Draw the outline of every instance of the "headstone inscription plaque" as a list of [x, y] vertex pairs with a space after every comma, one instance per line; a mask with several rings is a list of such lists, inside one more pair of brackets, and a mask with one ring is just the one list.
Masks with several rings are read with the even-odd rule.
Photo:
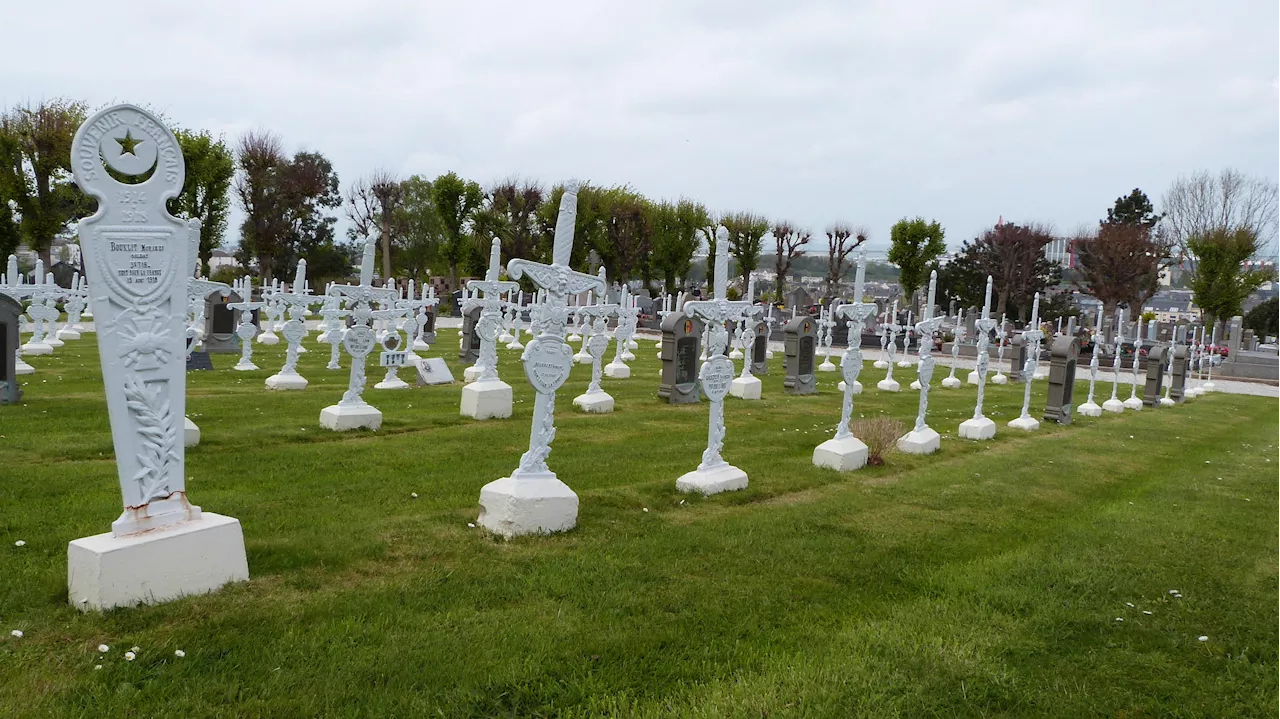
[[662, 321], [662, 348], [661, 352], [662, 368], [661, 380], [658, 391], [658, 397], [674, 404], [696, 403], [701, 400], [697, 382], [700, 364], [701, 340], [703, 325], [700, 320], [687, 316], [681, 311], [671, 311]]

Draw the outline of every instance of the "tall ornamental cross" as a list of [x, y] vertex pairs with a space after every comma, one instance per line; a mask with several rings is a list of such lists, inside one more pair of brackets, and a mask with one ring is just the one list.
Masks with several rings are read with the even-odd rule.
[[1035, 420], [1029, 415], [1029, 408], [1033, 378], [1039, 363], [1039, 353], [1044, 333], [1040, 328], [1038, 311], [1039, 303], [1039, 291], [1034, 296], [1031, 320], [1022, 334], [1026, 342], [1027, 356], [1023, 369], [1024, 393], [1024, 402], [1020, 416], [1017, 421]]
[[931, 274], [926, 306], [924, 308], [924, 318], [914, 325], [918, 338], [918, 354], [919, 358], [918, 379], [920, 386], [920, 394], [918, 413], [913, 431], [920, 432], [927, 428], [926, 418], [928, 402], [928, 393], [935, 362], [932, 356], [933, 334], [941, 324], [944, 316], [934, 316], [934, 305], [937, 281], [937, 271], [933, 270]]
[[[588, 388], [584, 395], [589, 396], [604, 394], [601, 384], [602, 378], [602, 367], [601, 362], [610, 340], [607, 330], [607, 320], [619, 310], [620, 304], [600, 303], [582, 306], [577, 309], [577, 314], [586, 319], [590, 333], [584, 332], [584, 346], [592, 358], [591, 380]], [[602, 283], [606, 281], [606, 269], [602, 266], [597, 272]]]
[[989, 360], [989, 345], [990, 333], [996, 326], [996, 321], [990, 314], [990, 309], [993, 286], [993, 277], [988, 275], [985, 293], [984, 303], [981, 316], [975, 323], [975, 329], [977, 344], [977, 352], [976, 369], [978, 377], [977, 396], [974, 414], [972, 419], [979, 422], [985, 419], [983, 412], [983, 407]]
[[577, 204], [577, 183], [572, 181], [566, 185], [560, 204], [550, 265], [517, 258], [508, 262], [508, 275], [517, 280], [527, 275], [536, 286], [545, 291], [545, 301], [537, 306], [530, 322], [534, 337], [525, 347], [522, 358], [526, 376], [536, 392], [529, 448], [521, 457], [519, 468], [512, 475], [513, 479], [524, 477], [555, 477], [546, 464], [555, 434], [554, 407], [556, 391], [568, 377], [573, 366], [572, 351], [564, 337], [568, 317], [567, 296], [593, 290], [602, 295], [606, 284], [598, 277], [570, 269]]
[[289, 319], [285, 322], [282, 333], [287, 343], [286, 360], [279, 374], [291, 377], [300, 377], [296, 370], [299, 350], [306, 335], [305, 317], [311, 304], [319, 299], [311, 292], [306, 279], [306, 259], [299, 259], [296, 267], [294, 281], [287, 291], [281, 290], [275, 294], [275, 300], [286, 309]]
[[684, 314], [704, 321], [708, 329], [708, 356], [701, 366], [699, 378], [703, 391], [711, 402], [707, 445], [698, 468], [699, 473], [729, 465], [721, 456], [725, 431], [723, 413], [724, 400], [734, 377], [733, 362], [724, 354], [728, 340], [726, 321], [744, 321], [762, 311], [749, 300], [731, 301], [727, 299], [728, 252], [728, 232], [723, 226], [717, 229], [715, 265], [714, 296], [712, 300], [685, 302]]
[[362, 396], [366, 380], [365, 360], [372, 351], [376, 342], [376, 334], [371, 325], [376, 314], [372, 307], [372, 303], [393, 304], [397, 298], [397, 291], [393, 288], [377, 288], [372, 286], [377, 236], [372, 234], [366, 241], [361, 267], [360, 284], [355, 286], [334, 284], [328, 289], [329, 294], [344, 297], [354, 324], [343, 333], [342, 344], [352, 358], [348, 388], [337, 405], [348, 407], [367, 405]]
[[500, 238], [494, 237], [491, 244], [490, 260], [484, 280], [472, 280], [467, 283], [467, 290], [481, 293], [482, 297], [469, 300], [464, 304], [464, 313], [477, 306], [482, 310], [476, 326], [476, 331], [480, 336], [481, 344], [478, 362], [480, 369], [476, 381], [498, 380], [497, 359], [497, 342], [504, 324], [503, 313], [506, 304], [502, 299], [501, 294], [519, 289], [519, 283], [511, 281], [500, 281]]
[[860, 347], [862, 331], [868, 318], [874, 315], [877, 308], [874, 303], [864, 303], [862, 299], [865, 274], [866, 252], [862, 248], [857, 258], [853, 303], [838, 306], [835, 311], [837, 321], [844, 318], [848, 318], [848, 338], [841, 362], [841, 368], [845, 386], [842, 404], [842, 415], [835, 434], [835, 439], [839, 440], [853, 436], [849, 428], [852, 409], [852, 398], [856, 381], [861, 370], [863, 361]]

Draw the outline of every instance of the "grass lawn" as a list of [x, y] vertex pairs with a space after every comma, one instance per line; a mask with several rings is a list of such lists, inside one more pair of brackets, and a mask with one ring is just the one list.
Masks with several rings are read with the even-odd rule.
[[[822, 374], [817, 396], [783, 395], [780, 356], [773, 359], [761, 402], [728, 401], [725, 458], [749, 473], [750, 489], [709, 498], [680, 496], [674, 480], [697, 465], [706, 437], [707, 405], [672, 407], [658, 401], [653, 342], [642, 342], [631, 380], [604, 380], [619, 409], [606, 417], [577, 414], [570, 401], [587, 386], [589, 367], [577, 367], [560, 395], [552, 467], [581, 497], [578, 528], [563, 535], [503, 541], [473, 527], [481, 485], [510, 473], [527, 444], [532, 396], [514, 353], [502, 351], [503, 375], [515, 388], [515, 417], [481, 423], [458, 417], [461, 385], [365, 394], [385, 415], [381, 432], [336, 434], [318, 428], [319, 411], [339, 398], [348, 373], [326, 371], [327, 347], [311, 343], [300, 369], [312, 382], [305, 392], [269, 393], [262, 381], [282, 363], [282, 347], [256, 349], [260, 372], [233, 373], [234, 355], [214, 355], [216, 371], [189, 374], [188, 412], [203, 430], [203, 444], [186, 452], [191, 501], [243, 522], [252, 581], [165, 605], [83, 615], [66, 605], [66, 542], [108, 530], [121, 508], [96, 348], [92, 334], [32, 363], [23, 406], [0, 407], [0, 717], [512, 716], [1275, 717], [1277, 708], [1277, 400], [1213, 394], [1172, 409], [1151, 409], [1017, 434], [1005, 426], [1021, 406], [1022, 387], [989, 387], [987, 413], [1001, 425], [996, 441], [980, 444], [956, 439], [957, 424], [972, 415], [973, 388], [932, 391], [930, 424], [943, 434], [942, 450], [929, 458], [890, 454], [886, 465], [845, 475], [812, 467], [811, 454], [839, 418], [838, 373]], [[854, 413], [913, 419], [918, 394], [876, 392], [882, 373], [867, 364]], [[444, 330], [438, 347], [458, 378], [456, 331]], [[1039, 417], [1047, 385], [1037, 381], [1032, 403]], [[896, 370], [905, 390], [915, 372]]]

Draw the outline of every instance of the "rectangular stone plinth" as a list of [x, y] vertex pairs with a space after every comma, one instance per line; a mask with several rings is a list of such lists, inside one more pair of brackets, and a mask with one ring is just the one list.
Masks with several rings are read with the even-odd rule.
[[199, 519], [136, 535], [121, 537], [106, 533], [74, 540], [68, 546], [68, 597], [71, 604], [83, 611], [99, 611], [116, 607], [160, 603], [181, 597], [213, 592], [229, 582], [246, 581], [249, 577], [242, 530], [238, 519], [206, 512]]

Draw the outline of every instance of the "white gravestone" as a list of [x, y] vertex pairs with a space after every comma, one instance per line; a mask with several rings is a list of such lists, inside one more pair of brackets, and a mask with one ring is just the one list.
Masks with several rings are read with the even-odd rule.
[[297, 371], [298, 353], [306, 334], [305, 322], [304, 318], [309, 305], [315, 298], [310, 292], [306, 282], [306, 259], [300, 259], [297, 264], [294, 281], [289, 291], [277, 291], [275, 299], [285, 307], [289, 318], [282, 329], [282, 333], [287, 344], [285, 363], [278, 373], [267, 378], [264, 383], [268, 389], [279, 390], [304, 390], [309, 382]]
[[1026, 343], [1027, 355], [1022, 374], [1022, 378], [1024, 382], [1024, 401], [1020, 416], [1008, 423], [1009, 427], [1026, 431], [1038, 430], [1041, 422], [1030, 415], [1029, 410], [1032, 385], [1037, 367], [1041, 343], [1044, 333], [1040, 328], [1038, 311], [1039, 301], [1039, 291], [1034, 296], [1031, 320], [1022, 334]]
[[913, 429], [898, 440], [897, 445], [900, 451], [913, 454], [929, 454], [940, 449], [940, 435], [927, 424], [926, 420], [928, 401], [928, 394], [935, 363], [932, 356], [933, 334], [941, 323], [943, 316], [934, 317], [934, 306], [937, 278], [936, 270], [931, 273], [926, 307], [924, 309], [924, 318], [914, 326], [919, 337], [918, 344], [919, 359], [917, 380], [920, 394], [917, 417]]
[[25, 355], [33, 356], [53, 354], [54, 347], [47, 337], [49, 323], [56, 314], [56, 310], [51, 312], [46, 300], [51, 293], [51, 289], [45, 281], [46, 276], [42, 260], [37, 259], [33, 278], [32, 288], [28, 294], [30, 300], [27, 310], [27, 316], [31, 319], [32, 338], [20, 347]]
[[355, 286], [334, 284], [330, 286], [329, 293], [343, 297], [346, 301], [353, 324], [342, 333], [342, 345], [352, 359], [348, 387], [338, 403], [322, 409], [320, 416], [320, 427], [337, 431], [343, 431], [360, 428], [379, 429], [382, 419], [381, 412], [366, 402], [362, 397], [366, 380], [366, 359], [375, 347], [376, 337], [372, 324], [375, 314], [371, 304], [375, 302], [393, 302], [396, 296], [395, 289], [377, 288], [371, 286], [377, 235], [366, 240], [361, 268], [360, 284]]
[[898, 304], [895, 299], [889, 314], [889, 321], [885, 328], [887, 340], [887, 356], [884, 366], [886, 373], [886, 377], [877, 383], [877, 388], [882, 391], [895, 392], [900, 391], [900, 384], [893, 377], [893, 371], [895, 364], [897, 334], [902, 330], [902, 326], [898, 324], [897, 313]]
[[902, 359], [897, 362], [897, 366], [901, 368], [909, 368], [915, 365], [910, 357], [909, 350], [911, 338], [911, 329], [914, 325], [914, 317], [912, 312], [908, 310], [907, 324], [902, 328], [903, 334], [903, 340]]
[[1097, 314], [1096, 325], [1091, 335], [1092, 355], [1090, 365], [1090, 381], [1087, 401], [1075, 410], [1080, 415], [1090, 417], [1100, 417], [1103, 411], [1102, 407], [1095, 402], [1095, 390], [1100, 364], [1102, 333], [1102, 313], [1101, 308]]
[[238, 371], [252, 371], [260, 369], [252, 360], [253, 348], [253, 340], [257, 332], [252, 316], [253, 311], [261, 308], [263, 302], [251, 300], [253, 290], [251, 279], [247, 275], [234, 285], [234, 290], [242, 299], [238, 302], [227, 304], [228, 309], [239, 310], [240, 323], [236, 329], [236, 335], [241, 341], [242, 353], [240, 359], [232, 369]]
[[963, 309], [959, 313], [953, 333], [953, 338], [951, 356], [951, 363], [949, 375], [941, 381], [942, 388], [955, 389], [961, 387], [962, 383], [955, 375], [959, 357], [959, 351], [961, 343], [966, 336], [966, 330], [963, 324], [964, 318]]
[[[20, 304], [34, 292], [33, 285], [25, 283], [21, 275], [18, 271], [18, 265], [16, 256], [12, 254], [8, 258], [6, 275], [0, 278], [0, 292], [6, 295]], [[26, 375], [34, 373], [36, 369], [22, 359], [23, 350], [20, 341], [14, 349], [15, 358], [14, 369], [15, 375]], [[22, 323], [26, 318], [25, 314], [19, 314], [20, 332]]]
[[1003, 385], [1008, 383], [1008, 376], [1002, 372], [1007, 337], [1006, 324], [1006, 315], [1002, 315], [998, 327], [999, 327], [997, 353], [997, 369], [996, 374], [991, 377], [990, 382], [996, 385]]
[[278, 280], [274, 280], [268, 285], [263, 286], [261, 294], [263, 300], [260, 315], [260, 322], [262, 330], [256, 337], [256, 343], [267, 345], [277, 345], [280, 341], [279, 336], [275, 334], [284, 313], [284, 306], [280, 301], [278, 295], [281, 290]]
[[[578, 313], [588, 318], [591, 322], [591, 330], [589, 334], [584, 334], [584, 343], [592, 357], [592, 378], [587, 390], [573, 400], [573, 404], [588, 413], [608, 413], [613, 411], [615, 402], [612, 396], [602, 389], [601, 384], [602, 373], [601, 362], [610, 340], [607, 331], [607, 321], [620, 307], [616, 304], [597, 303], [599, 304], [579, 308]], [[605, 270], [602, 266], [598, 273], [602, 283], [606, 281]]]
[[682, 476], [677, 481], [677, 490], [683, 492], [696, 492], [706, 495], [747, 488], [748, 474], [724, 460], [720, 454], [725, 437], [724, 402], [734, 376], [733, 362], [725, 355], [728, 339], [726, 322], [753, 316], [761, 310], [749, 301], [727, 301], [728, 243], [728, 231], [722, 226], [717, 232], [714, 287], [714, 300], [686, 302], [683, 311], [689, 316], [703, 321], [708, 328], [708, 356], [700, 368], [699, 383], [710, 404], [707, 446], [697, 469]]
[[833, 331], [836, 325], [835, 315], [839, 305], [826, 309], [825, 317], [820, 317], [818, 324], [822, 329], [822, 335], [820, 339], [823, 346], [823, 353], [824, 359], [817, 369], [823, 372], [833, 372], [837, 370], [836, 366], [831, 360], [831, 350], [833, 338]]
[[756, 322], [752, 320], [752, 316], [761, 313], [764, 309], [753, 302], [755, 282], [754, 274], [750, 274], [746, 298], [753, 310], [750, 314], [745, 313], [737, 319], [737, 338], [741, 351], [738, 356], [744, 360], [741, 374], [730, 383], [730, 395], [746, 400], [761, 400], [763, 383], [761, 379], [754, 376], [752, 368], [754, 357], [752, 352], [756, 336]]
[[1140, 412], [1143, 408], [1143, 401], [1136, 391], [1140, 376], [1139, 369], [1140, 351], [1142, 347], [1143, 339], [1142, 335], [1143, 321], [1139, 315], [1137, 323], [1134, 340], [1133, 357], [1131, 365], [1131, 396], [1124, 401], [1124, 408]]
[[[97, 112], [78, 129], [72, 145], [72, 167], [77, 186], [98, 202], [97, 212], [77, 225], [86, 274], [93, 289], [91, 299], [124, 510], [109, 532], [72, 541], [68, 548], [68, 601], [81, 610], [98, 610], [141, 603], [154, 603], [215, 590], [229, 582], [249, 579], [241, 527], [237, 520], [201, 510], [187, 500], [183, 444], [187, 284], [191, 248], [199, 234], [199, 220], [182, 221], [169, 215], [164, 204], [182, 189], [185, 168], [177, 140], [155, 117], [132, 105], [119, 105]], [[151, 175], [139, 184], [124, 185], [108, 174], [103, 162], [117, 173], [132, 177]]]
[[[193, 274], [187, 278], [188, 324], [186, 331], [188, 337], [187, 358], [189, 359], [192, 352], [203, 338], [203, 315], [206, 298], [213, 294], [218, 294], [225, 298], [230, 295], [232, 288], [224, 283], [205, 280], [198, 277], [199, 264], [199, 235], [192, 236]], [[200, 441], [200, 428], [189, 418], [185, 418], [184, 444], [188, 447], [197, 446]]]
[[563, 340], [568, 317], [566, 295], [593, 289], [602, 293], [606, 285], [598, 278], [569, 268], [576, 214], [577, 183], [568, 182], [561, 200], [554, 238], [551, 266], [517, 258], [508, 263], [508, 275], [517, 280], [527, 275], [536, 286], [546, 291], [545, 301], [535, 307], [531, 327], [535, 336], [526, 345], [522, 358], [526, 376], [536, 393], [531, 428], [529, 448], [521, 457], [519, 467], [509, 476], [489, 483], [481, 489], [479, 524], [497, 534], [508, 536], [565, 531], [576, 525], [578, 496], [548, 468], [547, 461], [555, 435], [554, 408], [556, 391], [568, 377], [573, 365], [571, 347]]
[[64, 341], [80, 339], [79, 323], [84, 304], [80, 291], [81, 277], [77, 271], [73, 276], [71, 287], [65, 295], [67, 299], [65, 307], [68, 318], [66, 324], [55, 333], [56, 338]]
[[511, 417], [513, 404], [513, 389], [499, 378], [497, 345], [501, 336], [504, 304], [501, 295], [518, 289], [519, 283], [500, 280], [500, 239], [494, 236], [491, 245], [490, 260], [485, 279], [481, 281], [474, 280], [467, 282], [467, 289], [483, 294], [483, 298], [473, 301], [472, 306], [481, 306], [481, 313], [475, 328], [481, 339], [479, 358], [474, 366], [466, 369], [463, 376], [474, 371], [473, 380], [462, 389], [460, 414], [479, 420]]
[[[853, 471], [865, 466], [868, 458], [868, 447], [850, 431], [853, 390], [859, 385], [857, 378], [862, 368], [861, 342], [849, 340], [846, 345], [841, 362], [844, 387], [841, 418], [833, 438], [825, 441], [815, 448], [812, 460], [814, 465], [842, 471]], [[848, 317], [848, 336], [860, 338], [866, 320], [877, 312], [875, 303], [862, 303], [866, 259], [864, 249], [859, 252], [855, 277], [853, 304], [840, 305], [835, 311], [837, 321], [842, 317]]]
[[1103, 403], [1102, 407], [1105, 412], [1114, 413], [1122, 413], [1126, 408], [1125, 403], [1118, 398], [1118, 387], [1122, 366], [1122, 361], [1120, 349], [1123, 342], [1123, 329], [1125, 322], [1125, 310], [1120, 308], [1116, 324], [1116, 334], [1114, 338], [1114, 353], [1112, 366], [1113, 374], [1112, 390], [1111, 397]]
[[603, 368], [605, 376], [615, 379], [625, 379], [630, 377], [630, 368], [625, 363], [626, 358], [629, 353], [626, 348], [628, 340], [631, 338], [638, 309], [634, 306], [628, 287], [624, 286], [621, 290], [620, 298], [616, 312], [618, 318], [614, 334], [615, 342], [615, 355], [613, 360]]
[[990, 317], [990, 308], [993, 285], [993, 278], [989, 275], [987, 281], [984, 303], [981, 316], [975, 323], [977, 346], [976, 372], [977, 396], [973, 418], [961, 422], [959, 429], [959, 436], [966, 439], [985, 440], [994, 438], [996, 431], [996, 423], [982, 414], [989, 361], [988, 347], [990, 334], [995, 326], [995, 320]]
[[873, 367], [877, 369], [886, 369], [889, 365], [887, 348], [889, 335], [888, 324], [889, 326], [887, 311], [886, 309], [886, 315], [878, 328], [878, 332], [880, 336], [881, 349], [880, 358], [873, 363]]

